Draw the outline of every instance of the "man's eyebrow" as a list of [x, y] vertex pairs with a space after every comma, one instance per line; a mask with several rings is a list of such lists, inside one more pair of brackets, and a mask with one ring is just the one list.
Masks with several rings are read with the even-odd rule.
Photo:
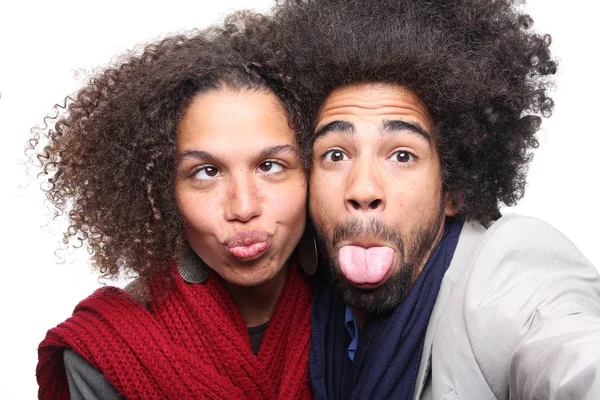
[[400, 120], [385, 120], [382, 125], [382, 132], [386, 132], [388, 133], [400, 131], [407, 131], [415, 133], [419, 135], [423, 138], [430, 144], [432, 139], [430, 134], [422, 127], [418, 124], [404, 121]]
[[[200, 150], [187, 150], [178, 157], [178, 164], [182, 163], [185, 158], [190, 158], [203, 161], [209, 163], [219, 165], [223, 163], [220, 158], [206, 151]], [[272, 157], [281, 153], [291, 153], [295, 155], [299, 155], [299, 152], [297, 148], [291, 145], [285, 144], [287, 145], [278, 145], [265, 148], [256, 154], [253, 158], [259, 160]]]
[[339, 132], [346, 133], [352, 136], [355, 132], [355, 128], [352, 123], [345, 121], [337, 120], [329, 123], [319, 129], [315, 133], [315, 139], [319, 137], [327, 134], [331, 132]]

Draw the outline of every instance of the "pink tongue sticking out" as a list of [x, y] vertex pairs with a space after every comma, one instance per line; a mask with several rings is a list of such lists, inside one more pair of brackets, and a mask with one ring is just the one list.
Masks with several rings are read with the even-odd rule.
[[385, 277], [392, 266], [394, 255], [393, 249], [386, 247], [374, 247], [366, 248], [358, 246], [348, 245], [340, 248], [338, 257], [342, 273], [349, 282], [356, 284], [376, 284], [381, 282]]

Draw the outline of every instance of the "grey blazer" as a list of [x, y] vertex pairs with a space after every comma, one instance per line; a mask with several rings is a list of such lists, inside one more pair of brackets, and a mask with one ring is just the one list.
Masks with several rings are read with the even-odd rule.
[[600, 278], [597, 271], [566, 237], [546, 223], [533, 218], [509, 215], [495, 222], [487, 229], [475, 223], [465, 223], [452, 261], [446, 273], [429, 324], [413, 399], [600, 399]]

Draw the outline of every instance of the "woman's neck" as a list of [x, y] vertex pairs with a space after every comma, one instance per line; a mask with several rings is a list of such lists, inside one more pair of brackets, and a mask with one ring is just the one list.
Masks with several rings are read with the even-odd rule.
[[283, 290], [287, 278], [288, 270], [287, 264], [275, 277], [262, 285], [250, 287], [245, 287], [234, 285], [224, 282], [225, 285], [238, 307], [246, 326], [251, 327], [261, 325], [269, 321], [272, 315]]

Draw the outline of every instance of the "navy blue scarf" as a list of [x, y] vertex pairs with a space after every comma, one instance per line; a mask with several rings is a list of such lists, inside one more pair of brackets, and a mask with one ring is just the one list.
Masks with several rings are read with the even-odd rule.
[[360, 332], [358, 345], [353, 362], [349, 359], [347, 351], [349, 339], [345, 326], [345, 306], [338, 291], [333, 289], [325, 276], [319, 278], [313, 302], [312, 319], [312, 332], [310, 352], [310, 374], [315, 398], [319, 400], [366, 399], [411, 399], [414, 391], [427, 327], [443, 278], [453, 256], [464, 221], [448, 219], [442, 237], [407, 296], [393, 312], [386, 314], [369, 316], [368, 321]]

